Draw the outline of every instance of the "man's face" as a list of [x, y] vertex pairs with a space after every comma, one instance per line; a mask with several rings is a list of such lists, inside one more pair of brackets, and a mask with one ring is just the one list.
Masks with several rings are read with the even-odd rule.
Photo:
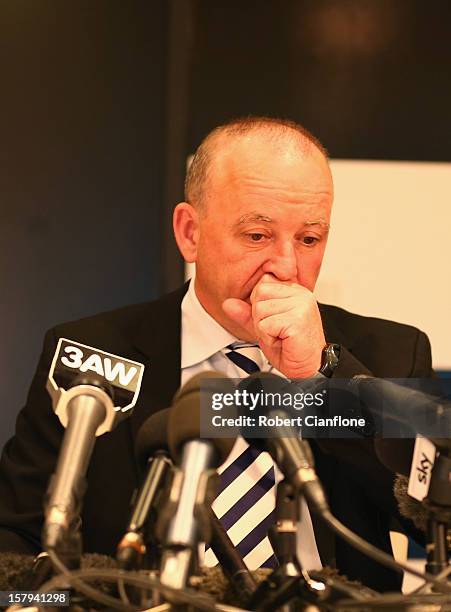
[[223, 312], [222, 303], [228, 298], [238, 298], [248, 302], [253, 289], [264, 274], [270, 274], [279, 282], [298, 283], [313, 292], [320, 269], [327, 240], [333, 194], [333, 185], [328, 165], [322, 154], [314, 148], [307, 154], [302, 155], [292, 144], [276, 144], [256, 134], [241, 139], [219, 156], [213, 167], [206, 195], [205, 212], [199, 216], [196, 262], [196, 292], [204, 308], [224, 327], [242, 339], [250, 339], [251, 331], [241, 329]]

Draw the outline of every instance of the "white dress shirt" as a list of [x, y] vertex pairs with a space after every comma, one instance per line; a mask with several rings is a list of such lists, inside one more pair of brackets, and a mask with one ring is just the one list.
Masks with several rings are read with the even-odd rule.
[[[244, 376], [244, 372], [225, 356], [224, 349], [230, 344], [239, 340], [215, 321], [206, 311], [200, 303], [195, 291], [193, 278], [181, 306], [182, 321], [181, 330], [181, 384], [183, 385], [193, 376], [204, 371], [213, 370], [220, 372], [231, 378], [240, 378]], [[322, 566], [317, 548], [309, 510], [303, 498], [301, 504], [301, 519], [298, 532], [298, 556], [305, 570], [320, 569]], [[248, 446], [247, 442], [239, 436], [226, 462], [218, 470], [219, 474], [226, 469]], [[262, 359], [259, 364], [261, 371], [270, 372], [283, 376], [267, 360], [262, 352]], [[276, 486], [262, 498], [261, 503], [267, 503], [271, 511], [275, 506]], [[217, 564], [217, 560], [210, 549], [206, 555], [204, 561], [205, 565], [212, 566]], [[257, 569], [253, 563], [252, 551], [244, 560], [250, 569]], [[267, 453], [262, 453], [261, 463], [270, 465], [272, 461]], [[217, 501], [225, 502], [230, 508], [237, 499], [223, 500], [217, 499], [212, 506], [216, 510], [215, 505]], [[275, 465], [276, 483], [283, 478]], [[266, 537], [261, 545], [269, 547], [269, 541]], [[239, 541], [239, 536], [235, 537], [229, 532], [232, 540]], [[232, 498], [233, 492], [226, 491]]]

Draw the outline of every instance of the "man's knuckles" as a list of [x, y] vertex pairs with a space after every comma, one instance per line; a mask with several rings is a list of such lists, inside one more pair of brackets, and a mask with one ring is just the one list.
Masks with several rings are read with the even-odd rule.
[[276, 314], [282, 314], [289, 311], [292, 307], [291, 303], [285, 299], [271, 299], [269, 300], [261, 301], [257, 301], [253, 303], [252, 308], [253, 317], [257, 320]]
[[279, 318], [273, 317], [267, 317], [257, 322], [256, 326], [259, 333], [264, 336], [268, 336], [272, 338], [276, 338], [280, 336], [280, 333], [282, 328], [282, 324]]
[[264, 282], [256, 285], [251, 295], [251, 300], [266, 300], [274, 298], [284, 297], [288, 296], [292, 294], [292, 289], [284, 285], [277, 283], [272, 283]]

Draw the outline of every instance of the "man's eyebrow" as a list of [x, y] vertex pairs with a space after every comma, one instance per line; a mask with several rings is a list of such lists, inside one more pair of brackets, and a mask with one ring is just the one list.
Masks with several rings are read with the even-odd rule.
[[[274, 220], [270, 217], [259, 213], [247, 213], [249, 214], [242, 215], [234, 225], [238, 227], [245, 224], [255, 222], [265, 222], [270, 223]], [[327, 230], [331, 229], [330, 228], [330, 224], [326, 222], [323, 218], [319, 218], [319, 219], [311, 221], [306, 221], [303, 226], [314, 226], [319, 225]]]
[[249, 214], [242, 215], [235, 224], [235, 226], [239, 226], [252, 222], [267, 222], [269, 223], [273, 221], [269, 216], [264, 215], [257, 213], [247, 213]]
[[320, 225], [321, 226], [328, 230], [330, 229], [330, 224], [325, 221], [324, 219], [320, 218], [320, 219], [313, 221], [309, 221], [305, 222], [305, 225], [308, 226]]

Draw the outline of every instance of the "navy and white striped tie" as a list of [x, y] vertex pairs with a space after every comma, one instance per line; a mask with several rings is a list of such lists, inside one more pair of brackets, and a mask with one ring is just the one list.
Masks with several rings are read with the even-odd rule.
[[[276, 567], [277, 561], [267, 536], [269, 527], [275, 522], [275, 475], [273, 462], [269, 455], [243, 444], [243, 452], [220, 474], [220, 489], [213, 507], [232, 541], [250, 569], [261, 567]], [[264, 356], [258, 346], [241, 342], [227, 346], [225, 354], [243, 373], [248, 374], [260, 371]]]

